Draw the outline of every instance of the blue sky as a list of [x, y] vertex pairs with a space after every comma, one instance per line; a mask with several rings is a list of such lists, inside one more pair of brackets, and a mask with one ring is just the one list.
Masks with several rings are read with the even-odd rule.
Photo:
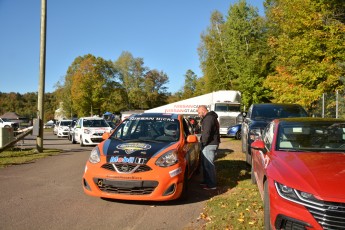
[[[112, 61], [116, 61], [123, 51], [128, 51], [136, 58], [143, 58], [145, 67], [165, 72], [169, 76], [168, 91], [174, 93], [183, 87], [185, 73], [189, 69], [195, 72], [198, 77], [202, 76], [197, 49], [200, 43], [200, 36], [210, 24], [210, 17], [212, 12], [217, 10], [226, 15], [230, 6], [239, 1], [235, 0], [175, 0], [171, 1], [157, 0], [100, 0], [47, 0], [48, 9], [47, 16], [46, 69], [45, 80], [45, 92], [54, 92], [57, 81], [62, 81], [68, 68], [76, 57], [90, 54]], [[39, 80], [40, 28], [41, 0], [0, 0], [0, 92], [14, 92], [18, 93], [37, 92]], [[259, 8], [260, 14], [263, 14], [262, 0], [246, 0], [249, 4]]]

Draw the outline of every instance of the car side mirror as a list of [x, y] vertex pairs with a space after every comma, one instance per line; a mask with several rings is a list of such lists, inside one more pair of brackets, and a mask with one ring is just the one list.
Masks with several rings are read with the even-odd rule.
[[198, 139], [196, 135], [188, 135], [187, 138], [187, 142], [190, 143], [197, 143], [198, 141]]
[[255, 140], [251, 145], [252, 148], [256, 150], [259, 150], [264, 151], [265, 149], [265, 145], [264, 141], [260, 140]]

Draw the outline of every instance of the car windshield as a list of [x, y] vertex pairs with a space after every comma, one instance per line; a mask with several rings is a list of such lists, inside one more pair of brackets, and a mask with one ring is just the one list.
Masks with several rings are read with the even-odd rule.
[[106, 122], [105, 120], [101, 119], [84, 119], [83, 122], [83, 126], [86, 127], [109, 127], [109, 126]]
[[180, 135], [179, 121], [176, 119], [157, 117], [131, 117], [118, 126], [116, 130], [112, 134], [111, 138], [120, 139], [124, 141], [136, 141], [134, 140], [143, 141], [152, 141], [173, 142], [178, 140]]
[[280, 124], [277, 139], [277, 149], [282, 150], [300, 150], [317, 152], [332, 151], [345, 151], [345, 123], [331, 122], [332, 121], [326, 122], [313, 122], [289, 122], [285, 123], [283, 122]]
[[256, 120], [272, 120], [276, 118], [300, 117], [307, 117], [307, 114], [304, 109], [298, 106], [290, 106], [270, 105], [266, 105], [268, 106], [256, 107], [253, 111], [253, 119]]
[[71, 124], [71, 121], [69, 120], [65, 120], [67, 121], [62, 121], [60, 122], [60, 126], [67, 126]]

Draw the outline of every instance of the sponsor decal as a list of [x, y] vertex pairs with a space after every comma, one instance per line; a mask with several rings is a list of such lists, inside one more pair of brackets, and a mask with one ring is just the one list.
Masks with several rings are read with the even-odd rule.
[[118, 156], [111, 156], [109, 160], [109, 163], [126, 163], [141, 164], [145, 164], [147, 162], [147, 158], [134, 157]]
[[142, 177], [130, 176], [125, 176], [111, 175], [107, 175], [106, 177], [114, 179], [118, 179], [133, 180], [142, 180]]
[[147, 150], [151, 148], [151, 145], [143, 143], [123, 143], [125, 144], [120, 144], [115, 147], [118, 149], [124, 150], [127, 154], [130, 154], [136, 151], [138, 151]]
[[181, 167], [178, 168], [169, 172], [169, 174], [171, 178], [176, 176], [182, 172], [182, 171]]

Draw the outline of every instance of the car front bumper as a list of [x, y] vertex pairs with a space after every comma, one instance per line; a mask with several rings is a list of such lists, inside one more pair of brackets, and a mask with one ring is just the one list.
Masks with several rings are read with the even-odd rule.
[[[183, 166], [179, 164], [169, 167], [163, 168], [153, 165], [144, 165], [147, 169], [137, 173], [118, 173], [116, 169], [112, 168], [111, 164], [106, 164], [107, 166], [102, 165], [102, 163], [94, 164], [87, 162], [83, 178], [83, 187], [86, 194], [93, 196], [113, 199], [130, 200], [140, 200], [161, 201], [177, 199], [181, 195], [183, 188], [184, 174]], [[128, 167], [125, 164], [124, 167]]]

